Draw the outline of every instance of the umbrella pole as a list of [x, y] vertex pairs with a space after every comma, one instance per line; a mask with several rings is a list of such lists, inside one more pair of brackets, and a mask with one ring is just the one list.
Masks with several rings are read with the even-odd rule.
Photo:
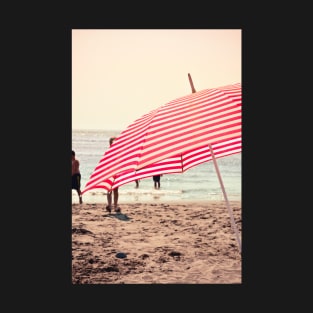
[[[239, 248], [239, 252], [241, 253], [241, 243], [238, 230], [235, 223], [233, 213], [231, 208], [230, 207], [226, 192], [224, 187], [217, 163], [214, 155], [213, 150], [210, 144], [209, 145], [214, 164], [217, 174], [222, 190], [226, 203], [227, 208], [230, 215], [231, 221], [232, 226], [235, 232]], [[188, 73], [189, 82], [192, 90], [192, 94], [196, 92], [190, 73]]]
[[195, 93], [196, 91], [194, 87], [192, 79], [190, 73], [188, 73], [189, 82], [192, 90], [192, 93]]
[[233, 214], [233, 212], [229, 204], [229, 202], [227, 196], [222, 180], [216, 160], [214, 155], [213, 150], [210, 144], [209, 145], [209, 146], [213, 160], [213, 161], [217, 174], [222, 190], [226, 203], [227, 208], [230, 215], [231, 221], [232, 226], [235, 232], [239, 248], [239, 252], [241, 253], [241, 243], [238, 230], [236, 226]]

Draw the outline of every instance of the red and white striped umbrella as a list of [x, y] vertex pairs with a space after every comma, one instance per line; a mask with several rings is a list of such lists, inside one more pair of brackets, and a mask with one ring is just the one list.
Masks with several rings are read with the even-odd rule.
[[241, 243], [239, 234], [217, 164], [216, 159], [241, 152], [241, 83], [203, 90], [196, 92], [193, 87], [190, 75], [189, 76], [193, 92], [192, 94], [176, 99], [165, 104], [136, 120], [115, 139], [113, 143], [105, 153], [87, 182], [82, 193], [98, 188], [104, 189], [109, 191], [122, 185], [136, 180], [155, 175], [184, 172], [190, 168], [202, 163], [213, 160], [231, 219], [231, 223], [236, 235], [240, 253], [241, 251]]
[[104, 189], [109, 191], [124, 184], [140, 179], [154, 175], [184, 172], [190, 168], [207, 161], [241, 152], [241, 83], [207, 89], [173, 100], [146, 114], [136, 120], [121, 133], [105, 153], [94, 170], [82, 191], [84, 193], [93, 189]]

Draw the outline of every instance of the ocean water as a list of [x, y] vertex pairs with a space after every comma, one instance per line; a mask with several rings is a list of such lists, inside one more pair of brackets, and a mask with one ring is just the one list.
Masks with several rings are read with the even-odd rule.
[[[164, 174], [161, 177], [161, 187], [158, 191], [154, 189], [154, 183], [152, 177], [146, 178], [139, 181], [139, 188], [135, 188], [135, 182], [128, 183], [119, 187], [119, 203], [156, 202], [166, 202], [186, 200], [200, 201], [211, 200], [225, 200], [223, 193], [214, 165], [213, 160], [199, 165], [192, 168], [183, 173], [175, 174]], [[109, 137], [119, 135], [120, 131], [100, 130], [72, 130], [72, 148], [76, 154], [76, 158], [80, 161], [81, 181], [81, 189], [83, 189], [88, 180], [104, 153], [109, 147]], [[241, 188], [242, 184], [241, 165], [241, 153], [232, 155], [216, 159], [227, 197], [229, 201], [241, 200]], [[84, 193], [83, 198], [83, 203], [106, 203], [106, 190], [98, 189]], [[78, 197], [76, 191], [72, 189], [72, 203], [78, 203]]]

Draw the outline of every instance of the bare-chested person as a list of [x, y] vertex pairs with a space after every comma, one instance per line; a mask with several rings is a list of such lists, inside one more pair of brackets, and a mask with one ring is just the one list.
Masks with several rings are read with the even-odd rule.
[[[113, 204], [115, 212], [121, 212], [121, 209], [118, 204], [119, 194], [118, 187], [113, 190]], [[107, 192], [107, 201], [106, 212], [107, 210], [110, 214], [112, 210], [112, 190]], [[109, 140], [109, 142], [110, 146], [111, 146], [113, 142], [116, 138], [117, 137], [111, 137]]]
[[72, 149], [72, 189], [74, 189], [76, 190], [79, 197], [79, 203], [82, 204], [82, 200], [81, 187], [81, 175], [79, 167], [80, 165], [79, 161], [75, 158], [75, 153]]

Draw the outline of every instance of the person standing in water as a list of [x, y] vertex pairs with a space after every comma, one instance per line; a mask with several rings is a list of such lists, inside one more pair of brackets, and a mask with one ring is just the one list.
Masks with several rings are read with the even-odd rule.
[[154, 188], [156, 189], [160, 189], [160, 177], [163, 175], [154, 175], [153, 178], [154, 184]]
[[139, 180], [135, 180], [135, 184], [136, 184], [135, 188], [139, 188]]
[[80, 164], [78, 160], [76, 159], [74, 150], [72, 150], [72, 189], [75, 189], [77, 192], [79, 199], [79, 203], [82, 204], [82, 200], [81, 187], [81, 181]]

